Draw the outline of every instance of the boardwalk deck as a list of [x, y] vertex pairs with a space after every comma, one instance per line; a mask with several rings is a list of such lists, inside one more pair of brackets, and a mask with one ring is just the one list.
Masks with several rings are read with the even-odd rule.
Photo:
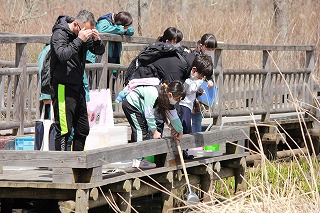
[[[171, 174], [181, 170], [180, 162], [175, 160], [177, 155], [175, 143], [170, 137], [165, 139], [151, 140], [130, 144], [80, 152], [64, 152], [50, 151], [46, 152], [38, 151], [0, 151], [0, 163], [3, 167], [0, 176], [0, 198], [27, 198], [42, 199], [75, 200], [76, 203], [81, 202], [76, 195], [80, 191], [90, 192], [91, 190], [102, 187], [107, 195], [109, 188], [113, 193], [126, 191], [125, 186], [129, 181], [134, 182], [134, 181], [147, 180], [152, 185], [156, 185], [152, 179], [159, 180], [160, 177], [167, 177], [160, 182], [166, 186], [176, 178], [177, 182], [171, 186], [180, 185], [184, 183], [182, 178], [175, 177]], [[207, 166], [213, 170], [213, 165], [217, 163], [218, 173], [223, 177], [237, 176], [244, 175], [243, 172], [234, 172], [243, 166], [244, 157], [249, 154], [244, 150], [245, 141], [249, 133], [249, 127], [226, 127], [226, 128], [190, 135], [185, 135], [181, 142], [182, 149], [188, 149], [213, 144], [220, 144], [221, 150], [221, 155], [212, 157], [202, 158], [196, 158], [186, 162], [186, 166], [190, 175], [198, 173], [197, 175], [199, 180], [207, 174], [213, 179], [212, 173], [210, 169], [199, 176], [199, 172], [204, 169], [193, 169]], [[103, 169], [103, 165], [153, 154], [166, 154], [166, 162], [157, 168], [140, 171], [136, 169], [129, 172], [105, 173]], [[149, 192], [139, 192], [140, 188], [140, 184], [137, 185], [133, 197], [159, 192], [159, 190], [149, 190]], [[92, 200], [87, 197], [85, 207], [78, 209], [81, 212], [87, 212], [86, 208], [90, 206], [96, 206]], [[39, 167], [51, 167], [52, 171], [41, 168]], [[22, 168], [24, 169], [9, 170], [13, 168]], [[170, 173], [171, 178], [167, 178]]]

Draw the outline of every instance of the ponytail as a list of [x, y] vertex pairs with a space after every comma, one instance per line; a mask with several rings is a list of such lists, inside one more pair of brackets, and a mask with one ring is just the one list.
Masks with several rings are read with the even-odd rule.
[[167, 93], [171, 93], [175, 97], [179, 97], [184, 98], [185, 96], [185, 89], [182, 82], [178, 81], [174, 81], [168, 84], [164, 83], [163, 83], [160, 88], [159, 90], [158, 101], [158, 112], [162, 117], [166, 123], [170, 123], [169, 122], [168, 118], [165, 111], [170, 110], [174, 109], [174, 106], [170, 104]]

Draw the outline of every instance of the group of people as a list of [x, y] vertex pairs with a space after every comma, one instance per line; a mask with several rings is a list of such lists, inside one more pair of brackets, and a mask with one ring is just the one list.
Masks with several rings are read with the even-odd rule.
[[[212, 52], [218, 46], [214, 34], [206, 34], [199, 40], [197, 48], [192, 51], [188, 48], [180, 46], [180, 42], [183, 38], [183, 32], [173, 27], [169, 27], [164, 31], [163, 35], [158, 38], [156, 42], [168, 45], [179, 50], [183, 54], [175, 54], [161, 57], [147, 66], [143, 70], [150, 69], [154, 75], [149, 77], [160, 79], [160, 85], [140, 85], [136, 87], [125, 96], [122, 103], [122, 107], [131, 128], [131, 143], [152, 138], [157, 139], [162, 137], [165, 122], [172, 129], [174, 140], [180, 140], [184, 134], [201, 131], [201, 113], [195, 110], [196, 97], [202, 93], [201, 86], [204, 81], [208, 81], [208, 86], [213, 86], [212, 76], [213, 72]], [[85, 63], [96, 63], [99, 57], [104, 54], [105, 48], [100, 38], [99, 33], [112, 33], [122, 35], [133, 35], [132, 18], [129, 12], [109, 13], [99, 18], [97, 24], [92, 13], [83, 9], [75, 18], [67, 16], [59, 16], [52, 30], [51, 45], [51, 60], [50, 65], [52, 92], [49, 97], [43, 98], [44, 105], [46, 100], [52, 99], [56, 132], [55, 144], [56, 150], [67, 150], [67, 142], [72, 135], [72, 151], [80, 151], [84, 149], [86, 138], [89, 133], [89, 126], [86, 105], [86, 76], [84, 71]], [[108, 63], [119, 63], [122, 49], [121, 42], [109, 42], [108, 53]], [[153, 163], [148, 162], [145, 158], [133, 159], [132, 167], [151, 168], [157, 166]], [[134, 78], [142, 77], [134, 74]], [[116, 78], [116, 70], [114, 74]]]

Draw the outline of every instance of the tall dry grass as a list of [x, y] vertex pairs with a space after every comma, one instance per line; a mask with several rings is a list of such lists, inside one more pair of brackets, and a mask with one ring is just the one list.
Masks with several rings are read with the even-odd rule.
[[[272, 0], [254, 0], [260, 2], [256, 8], [252, 7], [253, 0], [181, 0], [177, 1], [153, 0], [140, 0], [145, 5], [141, 22], [142, 28], [142, 35], [157, 38], [168, 26], [175, 26], [183, 31], [185, 40], [198, 40], [203, 33], [214, 33], [220, 42], [237, 44], [279, 44], [278, 36], [274, 30], [274, 16]], [[194, 210], [200, 212], [319, 212], [320, 207], [319, 196], [319, 167], [318, 162], [313, 160], [311, 156], [303, 156], [304, 161], [294, 158], [292, 162], [285, 166], [268, 162], [265, 158], [260, 171], [248, 171], [248, 191], [229, 197], [230, 189], [225, 188], [226, 194], [223, 198], [215, 192], [211, 193], [212, 202], [202, 203]], [[132, 0], [121, 0], [115, 1], [97, 0], [93, 1], [81, 0], [71, 0], [67, 1], [59, 0], [52, 1], [48, 0], [0, 0], [0, 32], [35, 34], [50, 34], [52, 26], [59, 15], [68, 15], [75, 16], [80, 9], [87, 9], [93, 12], [97, 18], [106, 13], [127, 10], [133, 14], [135, 20], [133, 26], [138, 30], [137, 9], [133, 6], [136, 1]], [[296, 0], [291, 2], [287, 39], [287, 44], [296, 45], [316, 45], [316, 71], [319, 72], [320, 20], [320, 3], [316, 0]], [[244, 53], [240, 61], [237, 53], [224, 56], [224, 65], [231, 68], [236, 67], [246, 68], [251, 67], [261, 67], [261, 62], [254, 53]], [[0, 60], [13, 60], [15, 55], [14, 45], [0, 45]], [[35, 62], [42, 45], [30, 45], [29, 62]], [[292, 63], [297, 63], [299, 67], [304, 63], [299, 60], [300, 55], [296, 55]], [[227, 183], [222, 185], [226, 186], [231, 185]], [[286, 169], [288, 176], [284, 175]], [[298, 173], [303, 175], [294, 176]]]
[[[182, 30], [185, 40], [197, 40], [205, 33], [213, 33], [217, 36], [218, 40], [226, 43], [243, 44], [281, 44], [279, 37], [275, 32], [274, 27], [274, 14], [272, 0], [186, 0], [179, 0], [175, 1], [161, 0], [157, 1], [151, 0], [141, 0], [141, 35], [156, 38], [169, 26], [174, 26]], [[97, 0], [93, 1], [81, 0], [73, 0], [67, 1], [57, 0], [53, 1], [47, 0], [0, 0], [0, 31], [5, 32], [39, 34], [50, 34], [52, 26], [59, 15], [68, 15], [75, 16], [80, 9], [87, 9], [93, 12], [97, 18], [105, 13], [126, 10], [132, 13], [134, 20], [133, 25], [138, 35], [138, 13], [136, 0], [123, 0], [113, 1]], [[287, 36], [287, 44], [296, 45], [315, 45], [319, 50], [320, 30], [320, 4], [315, 0], [296, 0], [290, 2], [290, 13]], [[238, 56], [236, 53], [225, 58], [224, 66], [227, 62], [231, 67], [240, 67], [245, 68], [249, 66], [261, 67], [261, 61], [257, 60], [250, 54], [240, 61], [233, 58]], [[1, 46], [0, 55], [1, 59], [13, 60], [14, 56], [14, 49], [6, 46]], [[29, 60], [34, 62], [41, 47], [37, 46], [32, 48]], [[318, 72], [319, 56], [319, 52], [317, 49], [316, 54], [316, 68]], [[129, 58], [124, 58], [123, 61], [129, 61], [132, 56], [130, 54]]]

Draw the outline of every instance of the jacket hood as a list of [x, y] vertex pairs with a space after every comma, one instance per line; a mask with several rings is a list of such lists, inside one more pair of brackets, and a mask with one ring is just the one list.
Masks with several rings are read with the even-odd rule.
[[106, 14], [98, 18], [97, 22], [99, 22], [101, 20], [105, 19], [112, 23], [112, 17], [113, 13], [110, 13]]
[[56, 21], [56, 22], [53, 27], [52, 29], [52, 33], [53, 32], [58, 29], [61, 29], [66, 31], [71, 34], [72, 34], [72, 33], [68, 25], [68, 24], [73, 22], [75, 19], [75, 18], [68, 16], [59, 16]]

